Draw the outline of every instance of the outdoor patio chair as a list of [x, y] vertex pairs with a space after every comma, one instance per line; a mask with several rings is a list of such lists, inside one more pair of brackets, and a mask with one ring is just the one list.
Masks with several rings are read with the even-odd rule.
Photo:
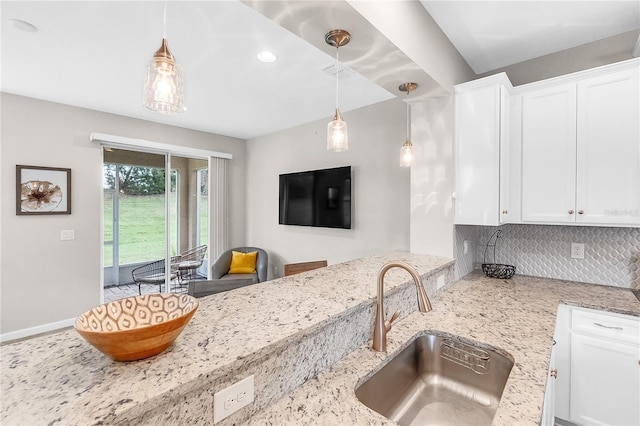
[[208, 247], [207, 245], [202, 245], [182, 252], [178, 257], [177, 267], [179, 282], [182, 283], [188, 283], [193, 276], [197, 274], [197, 269], [201, 267], [206, 256]]
[[[139, 288], [139, 293], [141, 296], [141, 284], [157, 284], [159, 287], [159, 292], [162, 292], [162, 286], [165, 282], [165, 259], [160, 259], [138, 267], [132, 270], [132, 276], [134, 283], [138, 284]], [[179, 256], [175, 256], [170, 259], [171, 268], [170, 281], [178, 277], [178, 272], [177, 265], [180, 258]]]

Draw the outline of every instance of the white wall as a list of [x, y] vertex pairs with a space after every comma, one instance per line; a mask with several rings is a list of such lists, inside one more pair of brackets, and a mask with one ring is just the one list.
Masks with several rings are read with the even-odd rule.
[[[230, 174], [231, 225], [230, 240], [233, 245], [245, 244], [245, 144], [242, 140], [153, 123], [145, 121], [3, 93], [1, 97], [0, 187], [1, 201], [0, 230], [1, 234], [0, 293], [0, 334], [8, 333], [72, 319], [100, 302], [101, 233], [102, 157], [100, 145], [89, 141], [91, 131], [231, 153]], [[16, 164], [72, 168], [72, 214], [49, 216], [16, 216], [15, 211], [15, 168]], [[60, 230], [75, 229], [75, 241], [60, 241]]]
[[[325, 259], [332, 264], [388, 250], [409, 250], [409, 212], [410, 170], [399, 166], [399, 151], [406, 137], [406, 105], [397, 98], [382, 103], [342, 114], [349, 129], [349, 150], [341, 153], [327, 152], [326, 147], [326, 128], [329, 118], [270, 135], [247, 141], [247, 244], [265, 248], [270, 254], [270, 265], [277, 267], [277, 276], [283, 275], [283, 264]], [[346, 165], [352, 166], [352, 202], [353, 214], [351, 230], [278, 225], [278, 175], [284, 173], [335, 167]]]
[[410, 250], [413, 253], [437, 255], [447, 257], [454, 257], [453, 207], [452, 194], [454, 189], [453, 180], [453, 122], [454, 118], [453, 95], [430, 100], [412, 105], [412, 140], [416, 157], [416, 165], [412, 168], [411, 179], [411, 227]]

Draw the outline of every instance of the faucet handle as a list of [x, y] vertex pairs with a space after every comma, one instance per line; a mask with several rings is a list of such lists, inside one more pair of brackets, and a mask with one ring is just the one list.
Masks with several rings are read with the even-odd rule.
[[387, 332], [390, 331], [393, 322], [397, 320], [399, 317], [399, 313], [400, 312], [396, 311], [389, 320], [385, 321], [385, 329]]

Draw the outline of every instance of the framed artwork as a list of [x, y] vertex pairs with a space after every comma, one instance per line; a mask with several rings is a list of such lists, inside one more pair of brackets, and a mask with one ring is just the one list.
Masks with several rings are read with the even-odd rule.
[[71, 214], [71, 168], [60, 168], [16, 165], [16, 215], [40, 215], [63, 214]]

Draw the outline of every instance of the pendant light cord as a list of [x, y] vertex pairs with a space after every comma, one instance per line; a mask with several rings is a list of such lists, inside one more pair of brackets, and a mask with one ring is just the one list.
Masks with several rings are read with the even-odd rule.
[[411, 103], [407, 102], [407, 140], [411, 141], [411, 109], [410, 104]]
[[336, 47], [336, 110], [338, 110], [339, 106], [339, 47]]
[[166, 39], [166, 2], [167, 1], [163, 2], [163, 39]]

